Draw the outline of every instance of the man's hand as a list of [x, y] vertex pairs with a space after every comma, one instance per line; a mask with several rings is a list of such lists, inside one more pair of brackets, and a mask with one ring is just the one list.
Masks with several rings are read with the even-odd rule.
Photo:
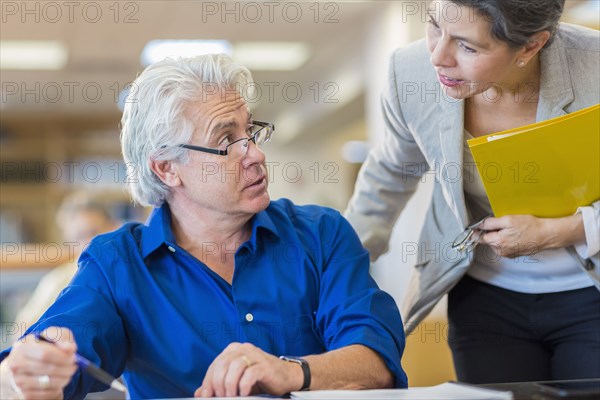
[[281, 360], [277, 357], [269, 354], [249, 343], [232, 343], [217, 357], [209, 367], [201, 386], [195, 392], [195, 397], [223, 397], [246, 396], [259, 393], [267, 393], [271, 395], [279, 396], [294, 390], [299, 390], [303, 383], [303, 373], [300, 365]]
[[51, 327], [41, 334], [56, 343], [48, 343], [40, 340], [33, 335], [29, 335], [15, 343], [9, 355], [2, 363], [2, 372], [1, 391], [3, 396], [26, 399], [63, 399], [63, 389], [70, 381], [77, 368], [75, 357], [77, 347], [71, 331], [65, 328]]

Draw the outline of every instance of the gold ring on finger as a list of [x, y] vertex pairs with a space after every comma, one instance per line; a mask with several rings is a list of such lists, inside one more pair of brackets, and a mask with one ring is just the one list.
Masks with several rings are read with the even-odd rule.
[[249, 367], [253, 364], [252, 363], [246, 355], [242, 355], [241, 359], [245, 362], [247, 367]]

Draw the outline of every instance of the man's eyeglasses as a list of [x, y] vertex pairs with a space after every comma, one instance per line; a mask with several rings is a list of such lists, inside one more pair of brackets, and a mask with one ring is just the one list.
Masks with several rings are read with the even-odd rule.
[[452, 244], [452, 248], [456, 249], [460, 252], [472, 250], [475, 248], [482, 233], [482, 232], [479, 228], [483, 223], [488, 216], [475, 223], [466, 227], [464, 231], [457, 236], [454, 240]]
[[239, 159], [246, 155], [250, 141], [259, 147], [269, 142], [275, 129], [274, 125], [270, 123], [258, 121], [253, 121], [247, 130], [248, 137], [236, 140], [229, 144], [222, 150], [187, 144], [182, 144], [178, 146], [188, 149], [223, 156], [227, 156], [232, 159]]

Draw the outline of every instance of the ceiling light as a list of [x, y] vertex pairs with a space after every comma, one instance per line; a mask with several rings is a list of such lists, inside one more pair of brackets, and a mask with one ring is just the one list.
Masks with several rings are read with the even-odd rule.
[[233, 57], [236, 61], [254, 71], [292, 71], [298, 69], [307, 62], [310, 57], [310, 50], [308, 45], [303, 42], [238, 42], [234, 44], [233, 53]]
[[184, 57], [191, 57], [206, 54], [213, 54], [220, 53], [231, 54], [231, 45], [228, 41], [222, 40], [153, 40], [148, 42], [142, 51], [141, 58], [141, 62], [144, 67], [169, 57], [173, 58]]
[[57, 41], [2, 40], [0, 43], [0, 69], [5, 70], [58, 70], [64, 68], [68, 60], [68, 49], [64, 43]]

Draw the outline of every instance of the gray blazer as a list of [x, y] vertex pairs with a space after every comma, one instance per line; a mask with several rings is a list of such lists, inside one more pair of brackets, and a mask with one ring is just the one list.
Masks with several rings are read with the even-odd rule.
[[[374, 260], [388, 250], [388, 242], [395, 222], [416, 188], [423, 174], [430, 169], [436, 171], [432, 200], [421, 232], [418, 261], [414, 269], [402, 309], [406, 331], [410, 333], [467, 271], [472, 261], [472, 253], [460, 253], [451, 247], [453, 240], [471, 222], [465, 202], [462, 177], [455, 179], [455, 170], [462, 171], [464, 101], [455, 100], [443, 94], [431, 63], [425, 41], [421, 40], [398, 50], [392, 56], [389, 71], [389, 85], [382, 101], [386, 130], [384, 140], [371, 151], [359, 174], [354, 193], [346, 211], [346, 216], [354, 227]], [[540, 121], [563, 115], [599, 103], [600, 39], [598, 31], [562, 23], [553, 42], [541, 52], [541, 85], [536, 120]], [[579, 259], [582, 266], [591, 276], [596, 286], [600, 289], [600, 258], [598, 253], [586, 260], [580, 258], [574, 248], [569, 248], [570, 253]], [[596, 218], [600, 219], [600, 200], [592, 205]], [[597, 164], [589, 168], [600, 168]]]

